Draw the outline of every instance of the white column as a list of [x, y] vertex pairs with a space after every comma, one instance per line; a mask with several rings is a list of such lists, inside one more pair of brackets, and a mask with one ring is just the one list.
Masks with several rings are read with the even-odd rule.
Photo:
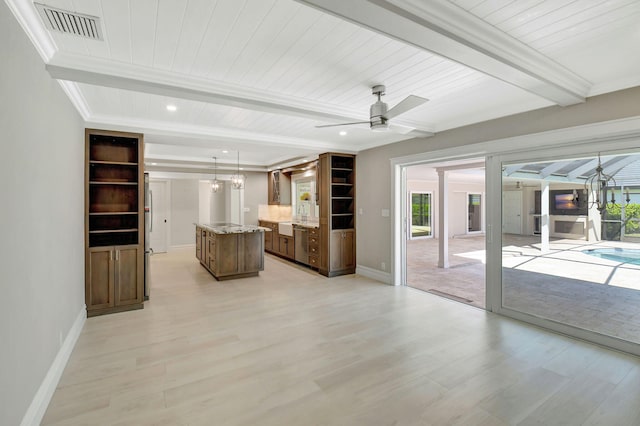
[[438, 239], [439, 243], [439, 249], [438, 268], [449, 268], [448, 249], [448, 181], [447, 171], [442, 170], [438, 170], [439, 198], [439, 206], [438, 211], [439, 219], [438, 223], [439, 237]]
[[541, 181], [541, 215], [540, 219], [541, 223], [541, 250], [543, 254], [549, 252], [549, 238], [550, 232], [549, 228], [550, 224], [549, 215], [549, 181]]

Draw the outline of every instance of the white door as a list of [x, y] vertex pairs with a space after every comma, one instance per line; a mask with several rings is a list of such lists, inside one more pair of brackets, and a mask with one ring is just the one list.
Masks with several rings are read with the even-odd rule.
[[167, 181], [151, 181], [149, 185], [151, 198], [151, 216], [150, 247], [154, 253], [161, 253], [167, 251], [168, 213], [166, 196], [167, 196]]
[[502, 200], [503, 220], [502, 229], [503, 233], [518, 234], [522, 234], [522, 191], [503, 191]]

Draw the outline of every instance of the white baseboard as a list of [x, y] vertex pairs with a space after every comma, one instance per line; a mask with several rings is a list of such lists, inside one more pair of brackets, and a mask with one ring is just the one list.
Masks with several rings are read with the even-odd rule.
[[21, 422], [21, 426], [36, 426], [40, 424], [65, 368], [73, 349], [82, 330], [86, 319], [86, 307], [83, 303], [82, 308], [67, 335], [67, 336], [41, 384]]
[[390, 273], [381, 271], [379, 270], [360, 265], [357, 265], [356, 270], [356, 274], [358, 274], [381, 282], [387, 284], [392, 284], [392, 278]]
[[193, 244], [174, 245], [173, 245], [168, 248], [168, 251], [172, 251], [186, 249], [191, 248], [195, 250], [195, 243]]

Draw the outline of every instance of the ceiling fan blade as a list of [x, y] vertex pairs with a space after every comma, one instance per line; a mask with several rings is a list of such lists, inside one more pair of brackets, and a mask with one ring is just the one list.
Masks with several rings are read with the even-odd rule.
[[395, 106], [388, 111], [384, 117], [385, 119], [389, 120], [392, 118], [404, 113], [425, 103], [429, 100], [428, 99], [413, 95], [410, 95]]
[[389, 131], [394, 133], [401, 134], [407, 134], [415, 130], [415, 128], [394, 123], [388, 123]]
[[348, 123], [334, 124], [326, 125], [314, 126], [317, 128], [322, 128], [333, 127], [344, 126], [362, 124], [370, 124], [370, 122], [368, 121], [363, 121], [359, 122], [354, 122]]

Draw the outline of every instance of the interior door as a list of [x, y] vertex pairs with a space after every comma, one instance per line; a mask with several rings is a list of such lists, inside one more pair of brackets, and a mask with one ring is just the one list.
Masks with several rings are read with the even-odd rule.
[[502, 227], [503, 233], [514, 234], [522, 234], [522, 191], [503, 191], [503, 198], [502, 208], [503, 212], [503, 222]]
[[150, 234], [150, 247], [154, 253], [161, 253], [167, 251], [168, 213], [166, 198], [167, 190], [167, 181], [151, 181], [149, 186], [151, 193], [151, 214], [152, 218]]

